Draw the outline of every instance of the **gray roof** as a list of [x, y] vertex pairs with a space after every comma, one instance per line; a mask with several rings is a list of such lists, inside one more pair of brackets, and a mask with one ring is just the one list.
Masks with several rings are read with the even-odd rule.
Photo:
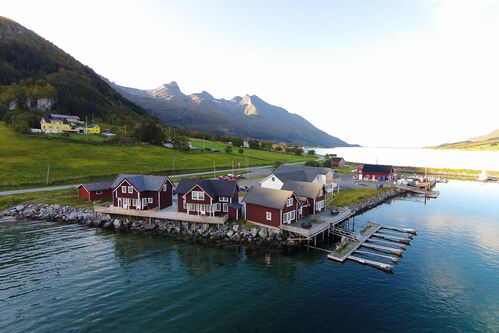
[[279, 190], [254, 186], [253, 186], [243, 199], [242, 201], [248, 204], [253, 204], [266, 207], [278, 209], [282, 209], [286, 203], [286, 200], [293, 195], [292, 191], [283, 190]]
[[[305, 181], [310, 182], [314, 180], [319, 174], [325, 175], [329, 172], [333, 172], [331, 168], [316, 167], [312, 167], [293, 165], [287, 165], [283, 164], [278, 167], [273, 173], [275, 175], [282, 181], [288, 180]], [[302, 174], [298, 173], [302, 171]]]
[[382, 165], [368, 164], [364, 164], [362, 170], [363, 173], [367, 173], [384, 174], [390, 174], [393, 170], [393, 166], [389, 165]]
[[111, 181], [107, 181], [109, 182], [104, 182], [88, 183], [79, 185], [78, 187], [82, 186], [86, 188], [89, 191], [97, 191], [110, 190], [112, 187], [113, 182]]
[[86, 127], [91, 128], [98, 126], [95, 124], [91, 124]]
[[114, 188], [120, 184], [125, 177], [135, 188], [141, 192], [144, 191], [159, 191], [164, 182], [168, 177], [166, 176], [142, 175], [130, 174], [119, 174], [116, 178], [112, 184], [112, 188]]
[[176, 190], [176, 194], [184, 194], [196, 185], [200, 185], [211, 197], [217, 197], [222, 196], [227, 197], [231, 197], [233, 194], [236, 186], [238, 186], [236, 181], [228, 180], [199, 179], [187, 178], [183, 178], [179, 183]]
[[228, 206], [231, 207], [236, 208], [234, 209], [239, 209], [243, 207], [243, 205], [239, 203], [229, 203]]
[[77, 116], [70, 115], [56, 114], [50, 114], [50, 117], [53, 118], [62, 118], [77, 119], [81, 119]]
[[315, 199], [317, 197], [318, 193], [323, 187], [325, 185], [321, 184], [308, 182], [294, 181], [286, 181], [281, 189], [295, 192], [298, 197], [303, 197]]
[[339, 161], [345, 160], [341, 157], [333, 157], [332, 156], [331, 161], [337, 162], [341, 162]]

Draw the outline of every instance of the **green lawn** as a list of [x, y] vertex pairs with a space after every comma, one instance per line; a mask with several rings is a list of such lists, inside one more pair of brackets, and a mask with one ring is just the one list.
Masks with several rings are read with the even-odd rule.
[[42, 134], [52, 137], [70, 140], [88, 142], [104, 142], [108, 141], [108, 138], [98, 134], [89, 134], [67, 133], [51, 133], [49, 134]]
[[354, 204], [358, 204], [372, 197], [378, 196], [380, 193], [393, 189], [388, 187], [386, 187], [379, 189], [360, 188], [350, 189], [344, 189], [339, 192], [334, 194], [327, 197], [327, 209], [333, 209], [339, 207], [349, 206]]
[[13, 206], [31, 204], [50, 204], [69, 205], [75, 207], [82, 207], [93, 208], [93, 203], [84, 200], [78, 197], [78, 191], [75, 189], [66, 189], [62, 190], [41, 192], [37, 192], [20, 194], [4, 196], [0, 196], [0, 211]]
[[[277, 161], [286, 162], [306, 161], [314, 157], [289, 155], [281, 153], [248, 149], [241, 155], [234, 149], [233, 154], [228, 154], [223, 151], [216, 153], [195, 150], [184, 152], [146, 144], [115, 145], [107, 144], [94, 144], [64, 140], [50, 139], [33, 136], [21, 136], [6, 126], [4, 122], [0, 122], [0, 187], [4, 189], [15, 186], [46, 185], [47, 170], [49, 166], [49, 184], [56, 184], [105, 179], [110, 179], [119, 173], [151, 173], [172, 174], [174, 165], [174, 172], [193, 172], [213, 170], [214, 164], [217, 169], [230, 169], [233, 161], [240, 166], [272, 165]], [[221, 147], [226, 145], [215, 143]]]

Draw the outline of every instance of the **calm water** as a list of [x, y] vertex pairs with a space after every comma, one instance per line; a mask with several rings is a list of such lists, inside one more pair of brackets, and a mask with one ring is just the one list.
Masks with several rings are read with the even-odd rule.
[[381, 206], [355, 219], [357, 225], [369, 220], [418, 229], [418, 234], [394, 270], [394, 274], [389, 274], [351, 262], [342, 265], [327, 261], [324, 253], [304, 252], [291, 256], [272, 254], [251, 254], [239, 249], [222, 249], [173, 241], [166, 238], [140, 235], [118, 234], [72, 225], [63, 225], [47, 222], [30, 222], [0, 225], [0, 332], [36, 331], [43, 332], [78, 331], [106, 332], [151, 331], [241, 331], [339, 331], [364, 332], [379, 331], [486, 332], [499, 331], [499, 184], [484, 184], [455, 181], [438, 187], [441, 197], [426, 204], [419, 198], [400, 199]]
[[462, 169], [499, 171], [499, 151], [471, 151], [449, 150], [436, 150], [417, 148], [400, 148], [378, 147], [343, 147], [345, 148], [321, 149], [315, 149], [320, 155], [335, 153], [343, 158], [347, 161], [362, 163], [375, 163], [402, 166], [429, 167], [436, 168]]

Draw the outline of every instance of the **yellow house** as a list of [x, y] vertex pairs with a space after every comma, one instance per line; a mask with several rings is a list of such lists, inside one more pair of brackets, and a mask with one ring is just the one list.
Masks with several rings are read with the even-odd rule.
[[87, 133], [94, 134], [100, 134], [100, 129], [99, 125], [96, 124], [92, 124], [87, 126]]
[[61, 133], [66, 131], [70, 131], [72, 130], [71, 125], [69, 122], [64, 119], [56, 119], [42, 118], [40, 124], [41, 122], [41, 130], [46, 133]]

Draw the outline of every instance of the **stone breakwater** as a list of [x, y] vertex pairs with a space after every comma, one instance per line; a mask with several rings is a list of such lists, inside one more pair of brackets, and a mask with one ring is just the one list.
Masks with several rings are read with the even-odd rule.
[[257, 247], [264, 246], [280, 248], [286, 248], [300, 246], [296, 241], [288, 240], [288, 233], [284, 231], [278, 231], [263, 227], [249, 226], [235, 222], [228, 221], [220, 225], [201, 223], [164, 220], [157, 219], [113, 218], [106, 214], [96, 213], [92, 209], [78, 208], [67, 206], [38, 204], [34, 205], [30, 204], [12, 207], [0, 213], [0, 221], [13, 216], [18, 220], [42, 220], [58, 222], [68, 224], [78, 224], [90, 227], [96, 227], [118, 231], [129, 232], [147, 232], [147, 233], [168, 235], [179, 239], [200, 241], [206, 243], [216, 243], [222, 245], [236, 244]]
[[402, 189], [395, 188], [395, 189], [383, 192], [376, 197], [372, 197], [358, 204], [347, 207], [355, 214], [358, 214], [375, 207], [391, 199], [402, 195], [408, 192], [406, 190]]

